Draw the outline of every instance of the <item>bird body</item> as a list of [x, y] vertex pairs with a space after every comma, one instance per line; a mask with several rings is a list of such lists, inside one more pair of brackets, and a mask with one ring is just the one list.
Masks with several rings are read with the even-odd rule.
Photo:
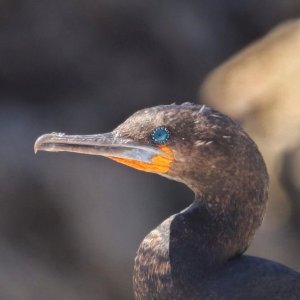
[[[208, 250], [200, 254], [193, 235], [190, 242], [196, 246], [194, 249], [187, 248], [175, 229], [171, 228], [172, 221], [176, 218], [184, 219], [182, 212], [169, 218], [148, 234], [140, 245], [135, 259], [134, 276], [134, 283], [135, 299], [142, 300], [147, 299], [156, 300], [160, 299], [175, 300], [191, 299], [196, 300], [206, 299], [221, 300], [235, 300], [252, 299], [259, 300], [272, 299], [276, 300], [291, 299], [299, 299], [300, 293], [299, 287], [300, 275], [296, 271], [273, 261], [251, 256], [241, 255], [222, 263], [215, 265], [210, 261], [211, 255]], [[177, 237], [177, 242], [170, 242], [170, 238], [174, 229], [173, 235]]]
[[164, 105], [138, 111], [110, 133], [84, 136], [71, 136], [53, 133], [41, 136], [36, 142], [35, 150], [76, 152], [106, 156], [118, 162], [143, 171], [152, 172], [186, 184], [196, 194], [193, 203], [186, 209], [170, 217], [147, 235], [138, 249], [134, 267], [134, 291], [136, 300], [159, 300], [244, 299], [300, 299], [300, 277], [299, 273], [277, 263], [262, 259], [243, 255], [262, 221], [266, 208], [268, 189], [268, 176], [264, 161], [255, 144], [239, 125], [226, 116], [211, 108], [189, 103], [178, 105]]

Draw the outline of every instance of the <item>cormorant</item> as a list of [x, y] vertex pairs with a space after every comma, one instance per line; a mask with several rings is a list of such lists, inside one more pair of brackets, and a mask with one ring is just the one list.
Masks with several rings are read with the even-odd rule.
[[67, 135], [60, 133], [45, 134], [38, 138], [34, 147], [36, 151], [40, 150], [57, 152], [64, 151], [105, 156], [118, 162], [143, 171], [155, 173], [186, 184], [196, 195], [192, 204], [184, 210], [168, 218], [146, 236], [139, 247], [135, 260], [133, 281], [135, 298], [139, 300], [152, 299], [163, 300], [216, 299], [229, 300], [266, 299], [295, 300], [300, 299], [300, 273], [278, 263], [256, 257], [243, 255], [253, 238], [256, 229], [260, 226], [266, 209], [268, 182], [268, 176], [264, 161], [256, 145], [240, 126], [228, 117], [209, 107], [187, 103], [180, 105], [163, 105], [141, 110], [135, 113], [110, 133], [90, 135]]

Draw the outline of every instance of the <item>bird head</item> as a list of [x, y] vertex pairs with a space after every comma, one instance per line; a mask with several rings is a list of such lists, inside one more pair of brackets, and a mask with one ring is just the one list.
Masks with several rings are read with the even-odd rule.
[[268, 178], [264, 162], [255, 144], [239, 125], [226, 116], [209, 107], [188, 103], [180, 105], [163, 105], [144, 109], [136, 112], [111, 132], [102, 134], [86, 135], [68, 135], [60, 133], [45, 134], [38, 138], [34, 146], [35, 152], [40, 150], [56, 152], [63, 151], [104, 156], [118, 162], [139, 170], [155, 173], [186, 184], [198, 195], [208, 197], [217, 193], [229, 194], [240, 186], [240, 192], [251, 194], [262, 201], [266, 198], [266, 189]]

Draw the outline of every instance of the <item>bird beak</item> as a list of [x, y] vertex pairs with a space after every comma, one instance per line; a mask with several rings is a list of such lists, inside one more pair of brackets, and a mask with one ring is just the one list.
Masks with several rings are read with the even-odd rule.
[[62, 133], [53, 133], [40, 136], [36, 141], [34, 147], [34, 152], [42, 151], [57, 152], [71, 152], [94, 155], [104, 156], [126, 165], [142, 171], [157, 173], [167, 173], [174, 158], [172, 150], [165, 146], [160, 146], [142, 145], [131, 140], [123, 138], [118, 136], [117, 132], [111, 132], [109, 133], [90, 135], [66, 135]]

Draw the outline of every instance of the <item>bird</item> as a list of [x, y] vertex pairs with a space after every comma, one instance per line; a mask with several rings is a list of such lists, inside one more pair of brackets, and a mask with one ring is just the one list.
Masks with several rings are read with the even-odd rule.
[[43, 151], [58, 152], [62, 151], [104, 156], [117, 162], [142, 171], [154, 173], [185, 184], [194, 192], [195, 198], [188, 207], [166, 219], [146, 236], [138, 248], [134, 263], [133, 278], [134, 295], [136, 300], [217, 300], [262, 299], [292, 300], [300, 299], [300, 273], [274, 261], [244, 254], [251, 242], [264, 217], [268, 196], [268, 174], [263, 158], [254, 142], [240, 125], [227, 116], [208, 106], [187, 102], [180, 104], [169, 104], [142, 109], [136, 112], [109, 133], [86, 135], [69, 135], [62, 133], [44, 134], [37, 139], [34, 146], [34, 152]]

